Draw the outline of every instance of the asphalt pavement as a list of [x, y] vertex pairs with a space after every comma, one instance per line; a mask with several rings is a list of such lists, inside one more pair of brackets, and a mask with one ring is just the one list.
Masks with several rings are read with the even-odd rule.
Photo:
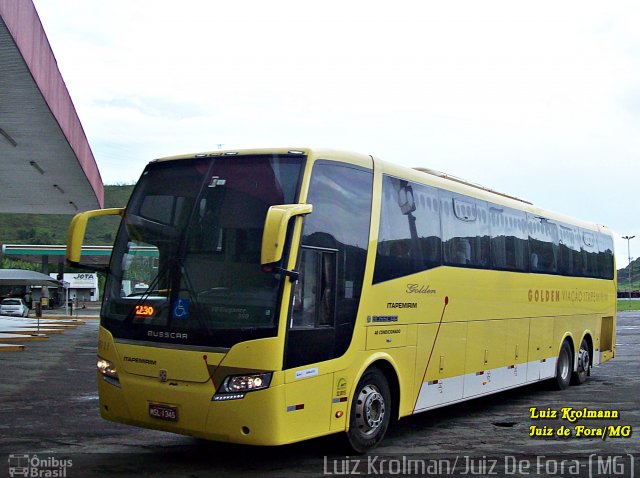
[[[0, 474], [32, 473], [26, 476], [104, 477], [155, 476], [182, 477], [258, 475], [287, 477], [344, 475], [405, 476], [578, 476], [586, 477], [640, 476], [640, 312], [626, 312], [618, 314], [617, 357], [595, 369], [586, 384], [555, 392], [546, 384], [536, 384], [451, 406], [403, 419], [390, 429], [383, 443], [365, 456], [345, 455], [341, 436], [333, 436], [275, 448], [252, 447], [208, 442], [189, 437], [121, 425], [102, 420], [99, 416], [95, 369], [98, 320], [88, 320], [81, 326], [47, 341], [32, 342], [24, 352], [0, 354]], [[571, 419], [563, 410], [568, 408], [574, 417], [585, 410], [617, 412], [618, 418]], [[556, 412], [556, 418], [532, 418], [532, 410]], [[594, 435], [598, 429], [619, 435], [603, 437]], [[530, 436], [537, 428], [552, 435]]]

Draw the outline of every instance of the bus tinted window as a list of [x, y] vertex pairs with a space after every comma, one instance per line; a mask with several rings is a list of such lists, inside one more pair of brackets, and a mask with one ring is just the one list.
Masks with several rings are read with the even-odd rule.
[[612, 279], [614, 275], [613, 246], [610, 236], [532, 215], [520, 210], [486, 202], [467, 196], [385, 175], [383, 179], [379, 235], [373, 284], [426, 270], [443, 264], [456, 267], [484, 268], [498, 270], [608, 279]]
[[587, 230], [581, 230], [579, 242], [580, 251], [577, 256], [576, 260], [579, 276], [588, 277], [598, 277], [598, 250], [595, 233]]
[[313, 205], [313, 212], [306, 217], [303, 234], [302, 245], [337, 248], [352, 247], [365, 252], [368, 246], [372, 186], [372, 176], [371, 172], [343, 165], [325, 162], [314, 165], [307, 202]]
[[491, 261], [493, 269], [526, 272], [529, 270], [529, 256], [526, 213], [501, 206], [490, 205], [489, 209], [491, 233]]
[[528, 216], [529, 241], [530, 255], [530, 268], [531, 272], [538, 273], [555, 274], [557, 271], [557, 261], [559, 240], [558, 235], [558, 228], [556, 224], [544, 218], [537, 216]]
[[579, 251], [579, 231], [577, 228], [563, 224], [559, 224], [558, 227], [559, 239], [557, 268], [558, 266], [558, 273], [563, 275], [572, 276], [579, 275], [580, 271], [575, 268], [575, 258]]
[[438, 191], [434, 188], [388, 176], [384, 176], [382, 190], [382, 201], [376, 263], [373, 282], [376, 283], [408, 275], [441, 265], [441, 248]]
[[611, 237], [600, 233], [597, 238], [599, 252], [598, 255], [598, 266], [599, 278], [612, 280], [614, 276], [613, 241]]
[[466, 267], [489, 268], [490, 262], [490, 245], [488, 208], [486, 202], [440, 190], [440, 200], [442, 211], [443, 259], [445, 264]]

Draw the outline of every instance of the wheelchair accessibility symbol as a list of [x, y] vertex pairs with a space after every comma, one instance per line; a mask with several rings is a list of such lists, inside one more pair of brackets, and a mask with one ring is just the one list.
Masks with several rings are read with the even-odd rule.
[[185, 319], [189, 318], [189, 304], [190, 304], [188, 299], [178, 299], [173, 302], [172, 313], [174, 319]]

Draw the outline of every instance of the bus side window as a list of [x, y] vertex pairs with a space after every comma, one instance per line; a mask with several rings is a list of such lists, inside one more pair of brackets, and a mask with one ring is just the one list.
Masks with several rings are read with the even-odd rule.
[[523, 272], [529, 272], [529, 261], [536, 261], [535, 267], [537, 267], [537, 255], [529, 255], [527, 230], [526, 226], [527, 222], [526, 213], [507, 207], [489, 204], [491, 239], [491, 261], [492, 269]]
[[552, 222], [545, 218], [528, 214], [529, 244], [531, 256], [531, 272], [535, 272], [549, 274], [556, 274], [558, 271], [558, 256], [560, 239], [557, 224]]
[[582, 277], [598, 277], [598, 249], [597, 249], [595, 233], [583, 229], [581, 232], [582, 239], [580, 248]]
[[439, 190], [440, 201], [442, 205], [443, 214], [441, 214], [444, 263], [447, 265], [480, 268], [490, 268], [490, 238], [488, 206], [486, 202], [447, 191]]
[[599, 253], [598, 254], [598, 274], [599, 278], [610, 280], [614, 277], [613, 243], [611, 237], [602, 233], [598, 233], [597, 240]]
[[397, 278], [436, 267], [441, 265], [441, 239], [438, 195], [435, 188], [385, 175], [383, 179], [379, 234], [373, 284]]
[[574, 256], [578, 251], [576, 248], [576, 242], [577, 232], [575, 228], [564, 224], [559, 224], [559, 237], [558, 271], [560, 275], [575, 276], [574, 265], [575, 265]]

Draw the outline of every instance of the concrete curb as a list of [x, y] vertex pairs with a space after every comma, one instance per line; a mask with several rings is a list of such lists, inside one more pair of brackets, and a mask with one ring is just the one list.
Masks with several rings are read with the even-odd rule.
[[20, 352], [25, 350], [25, 346], [24, 345], [14, 344], [0, 344], [0, 353], [3, 352]]
[[[60, 315], [53, 315], [38, 318], [36, 317], [29, 317], [21, 319], [16, 319], [8, 317], [0, 323], [0, 352], [9, 352], [24, 351], [27, 347], [21, 343], [27, 342], [48, 340], [50, 336], [54, 336], [62, 334], [66, 331], [73, 330], [85, 323], [85, 321], [75, 317]], [[98, 317], [87, 316], [88, 319], [93, 319]]]

